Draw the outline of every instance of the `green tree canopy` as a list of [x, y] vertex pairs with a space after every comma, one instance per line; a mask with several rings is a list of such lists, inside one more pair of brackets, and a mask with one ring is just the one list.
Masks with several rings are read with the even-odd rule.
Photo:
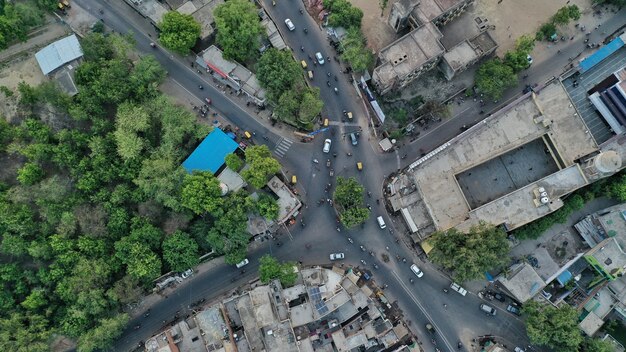
[[221, 208], [223, 204], [220, 183], [218, 179], [210, 172], [195, 172], [192, 174], [186, 174], [183, 181], [181, 200], [182, 205], [197, 214], [201, 214], [206, 212], [215, 214], [217, 210]]
[[259, 198], [256, 204], [260, 215], [270, 220], [277, 220], [279, 213], [279, 206], [276, 200], [269, 195], [263, 194]]
[[299, 120], [304, 124], [311, 123], [320, 116], [323, 107], [323, 103], [320, 97], [320, 90], [318, 87], [314, 87], [310, 88], [308, 87], [304, 89], [300, 99], [301, 101], [298, 114], [299, 114]]
[[337, 185], [333, 197], [337, 209], [340, 214], [340, 218], [344, 226], [349, 228], [362, 223], [368, 219], [370, 213], [368, 209], [363, 206], [363, 202], [365, 189], [354, 177], [349, 178], [337, 177]]
[[366, 46], [366, 40], [358, 27], [349, 28], [346, 36], [341, 43], [344, 49], [343, 53], [341, 55], [342, 59], [348, 62], [354, 71], [361, 72], [369, 68], [374, 62], [374, 57], [371, 51]]
[[260, 260], [259, 274], [261, 282], [266, 284], [275, 279], [279, 279], [283, 287], [293, 286], [297, 279], [297, 273], [293, 269], [296, 263], [290, 262], [285, 262], [281, 263], [274, 257], [266, 253]]
[[534, 38], [530, 35], [523, 35], [517, 39], [516, 42], [515, 46], [515, 50], [521, 52], [528, 54], [534, 49], [535, 43], [535, 38]]
[[580, 350], [583, 352], [614, 352], [615, 350], [614, 345], [608, 340], [601, 340], [600, 338], [596, 338], [586, 337], [583, 342]]
[[255, 188], [262, 188], [267, 182], [269, 177], [277, 173], [280, 169], [280, 163], [272, 157], [268, 147], [265, 145], [260, 145], [258, 146], [250, 146], [245, 150], [246, 160], [250, 167], [242, 172], [242, 177]]
[[473, 226], [467, 234], [460, 232], [455, 227], [443, 232], [435, 232], [428, 241], [434, 246], [430, 255], [433, 262], [442, 266], [446, 269], [452, 271], [455, 281], [462, 282], [482, 277], [484, 272], [506, 264], [509, 248], [505, 233], [501, 228], [481, 222], [479, 225]]
[[163, 257], [173, 271], [182, 272], [199, 264], [198, 250], [198, 246], [194, 239], [193, 239], [186, 233], [180, 231], [176, 231], [165, 239], [162, 246], [163, 252]]
[[349, 29], [353, 27], [360, 28], [363, 15], [362, 9], [352, 6], [353, 5], [346, 0], [324, 0], [323, 3], [325, 8], [329, 10], [330, 14], [328, 20], [331, 27], [342, 27]]
[[184, 14], [174, 11], [168, 11], [163, 17], [163, 19], [158, 26], [161, 31], [160, 33], [159, 40], [163, 46], [171, 50], [184, 55], [189, 53], [189, 51], [195, 44], [200, 35], [200, 24], [196, 22], [192, 15]]
[[264, 52], [257, 64], [257, 76], [261, 85], [266, 91], [269, 100], [275, 102], [287, 91], [291, 90], [292, 86], [304, 83], [303, 82], [302, 70], [297, 62], [293, 58], [292, 54], [287, 49], [279, 50], [271, 48]]
[[496, 58], [496, 59], [489, 60], [480, 66], [477, 72], [475, 80], [478, 89], [492, 99], [499, 100], [506, 89], [515, 86], [517, 83], [517, 77], [511, 67], [505, 64], [500, 60]]
[[260, 44], [261, 36], [264, 35], [264, 29], [260, 22], [256, 7], [252, 2], [245, 0], [230, 0], [217, 6], [213, 11], [217, 32], [216, 42], [222, 48], [225, 59], [245, 62], [256, 57]]
[[238, 155], [234, 153], [231, 153], [225, 156], [225, 163], [227, 167], [236, 172], [238, 172], [244, 166], [244, 162]]
[[523, 70], [529, 67], [529, 63], [527, 59], [527, 53], [520, 51], [510, 51], [505, 54], [503, 63], [512, 69], [514, 73], [518, 73]]
[[109, 348], [121, 334], [129, 320], [128, 314], [120, 314], [114, 317], [101, 319], [98, 323], [96, 327], [88, 331], [83, 335], [80, 338], [78, 342], [78, 352], [89, 352], [99, 350], [103, 350]]
[[45, 174], [42, 168], [38, 164], [31, 162], [24, 164], [24, 166], [18, 170], [18, 174], [17, 178], [20, 183], [24, 185], [32, 185], [40, 181], [44, 178]]
[[522, 311], [527, 317], [525, 322], [527, 334], [532, 344], [537, 344], [544, 345], [558, 352], [574, 351], [578, 351], [579, 347], [583, 341], [583, 337], [578, 326], [578, 312], [568, 304], [564, 304], [557, 308], [551, 305], [540, 305], [538, 302], [531, 300], [524, 305]]

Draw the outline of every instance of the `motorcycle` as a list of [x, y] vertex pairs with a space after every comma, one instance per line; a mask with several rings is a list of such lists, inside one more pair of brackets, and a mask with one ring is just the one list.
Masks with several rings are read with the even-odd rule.
[[362, 245], [360, 245], [360, 249], [363, 251], [366, 251], [365, 247]]
[[380, 267], [376, 264], [373, 264], [374, 269], [378, 269]]
[[443, 288], [443, 292], [446, 293], [448, 293], [449, 292], [447, 288]]
[[363, 265], [367, 265], [367, 264], [364, 260], [360, 260], [360, 261]]
[[349, 237], [348, 238], [349, 243], [353, 244], [353, 240]]

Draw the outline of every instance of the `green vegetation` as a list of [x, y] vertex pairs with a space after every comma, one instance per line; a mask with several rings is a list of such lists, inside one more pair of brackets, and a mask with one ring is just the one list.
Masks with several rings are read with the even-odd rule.
[[341, 58], [349, 63], [354, 71], [361, 72], [365, 70], [374, 63], [374, 57], [371, 51], [366, 46], [366, 40], [361, 32], [359, 27], [352, 27], [348, 29], [346, 37], [342, 40], [341, 44], [344, 52], [341, 54]]
[[513, 235], [519, 239], [533, 239], [538, 238], [541, 234], [554, 225], [558, 223], [565, 223], [570, 215], [584, 206], [584, 203], [598, 197], [609, 197], [622, 201], [626, 201], [626, 176], [623, 171], [607, 179], [599, 180], [588, 186], [575, 192], [575, 194], [565, 199], [563, 207], [552, 213], [522, 227], [513, 231]]
[[272, 279], [279, 279], [283, 287], [289, 287], [295, 284], [297, 278], [297, 274], [294, 270], [295, 262], [285, 262], [281, 263], [275, 258], [267, 254], [260, 258], [260, 262], [259, 273], [261, 282], [265, 284], [269, 283]]
[[231, 153], [232, 154], [228, 154], [225, 158], [225, 163], [227, 167], [236, 172], [238, 172], [244, 166], [244, 162], [237, 154]]
[[527, 334], [532, 344], [544, 345], [558, 352], [574, 351], [578, 351], [580, 346], [583, 341], [583, 337], [578, 326], [578, 312], [571, 305], [564, 304], [557, 308], [548, 304], [543, 306], [538, 302], [531, 300], [524, 305], [522, 311], [527, 317], [525, 322]]
[[164, 47], [180, 54], [185, 55], [189, 53], [189, 51], [195, 44], [200, 35], [200, 24], [190, 15], [181, 13], [177, 11], [169, 11], [163, 16], [163, 20], [158, 25], [160, 31], [159, 40]]
[[330, 13], [328, 20], [329, 25], [333, 27], [342, 27], [348, 29], [352, 27], [360, 28], [363, 15], [362, 9], [352, 6], [352, 4], [346, 0], [324, 0], [323, 2], [324, 8], [328, 10]]
[[299, 63], [295, 62], [290, 52], [286, 50], [279, 50], [272, 48], [264, 52], [258, 63], [257, 76], [261, 85], [267, 92], [268, 101], [274, 108], [274, 118], [299, 128], [312, 130], [314, 121], [322, 111], [323, 103], [319, 96], [319, 88], [307, 86]]
[[542, 25], [538, 31], [535, 36], [536, 40], [550, 40], [552, 36], [557, 34], [557, 27], [566, 25], [572, 20], [578, 20], [581, 15], [580, 10], [577, 5], [569, 5], [561, 8], [550, 18], [549, 22]]
[[461, 282], [481, 278], [484, 272], [505, 265], [508, 261], [508, 255], [509, 248], [505, 233], [501, 228], [481, 222], [479, 225], [473, 226], [467, 234], [461, 232], [454, 228], [448, 230], [444, 232], [435, 232], [428, 241], [433, 245], [433, 249], [429, 255], [433, 262], [453, 272], [454, 281]]
[[229, 60], [234, 60], [243, 63], [248, 61], [257, 57], [261, 42], [262, 36], [265, 34], [264, 29], [260, 22], [254, 3], [246, 0], [230, 0], [214, 8], [214, 15], [217, 32], [216, 42], [223, 51], [224, 57]]
[[336, 208], [340, 215], [340, 220], [345, 227], [350, 228], [365, 222], [369, 218], [370, 212], [364, 205], [364, 196], [365, 188], [353, 177], [349, 178], [337, 177], [337, 185], [333, 197]]
[[505, 53], [504, 60], [496, 58], [487, 61], [480, 66], [476, 74], [475, 79], [476, 86], [480, 92], [486, 94], [489, 98], [497, 100], [500, 99], [504, 91], [509, 88], [517, 85], [518, 81], [517, 74], [524, 69], [528, 68], [529, 64], [527, 57], [534, 48], [534, 39], [529, 36], [521, 36], [516, 42], [515, 50]]
[[[195, 115], [169, 102], [157, 89], [165, 76], [164, 71], [150, 55], [135, 61], [130, 59], [130, 44], [124, 36], [93, 33], [81, 40], [86, 59], [76, 70], [75, 80], [80, 93], [73, 97], [66, 96], [50, 81], [34, 88], [22, 82], [18, 87], [20, 120], [13, 126], [0, 119], [0, 157], [8, 164], [0, 179], [0, 328], [0, 351], [49, 351], [51, 336], [65, 336], [77, 342], [79, 351], [108, 350], [130, 318], [120, 310], [126, 305], [137, 301], [145, 290], [152, 288], [153, 280], [169, 271], [183, 271], [197, 264], [200, 254], [210, 251], [224, 255], [227, 263], [237, 263], [245, 257], [249, 240], [247, 214], [256, 213], [272, 218], [276, 216], [278, 208], [273, 198], [262, 195], [257, 203], [243, 191], [222, 197], [218, 181], [209, 173], [187, 174], [180, 164], [211, 128], [197, 124]], [[260, 168], [250, 179], [265, 178], [275, 165], [260, 153], [250, 161]], [[38, 111], [48, 111], [45, 120], [38, 118]]]
[[19, 2], [5, 1], [0, 1], [0, 49], [5, 49], [10, 45], [17, 41], [26, 41], [29, 30], [44, 23], [44, 16], [46, 11], [53, 10], [57, 2], [50, 0], [45, 1], [23, 1]]
[[261, 188], [266, 185], [269, 178], [277, 173], [281, 167], [277, 160], [272, 157], [269, 148], [265, 145], [261, 145], [257, 146], [248, 146], [245, 151], [246, 163], [250, 166], [241, 173], [242, 177], [255, 188]]

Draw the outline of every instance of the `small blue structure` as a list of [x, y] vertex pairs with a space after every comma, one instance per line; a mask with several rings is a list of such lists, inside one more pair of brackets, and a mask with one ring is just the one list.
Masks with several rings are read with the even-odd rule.
[[566, 270], [559, 275], [558, 274], [557, 280], [561, 286], [565, 286], [572, 278], [573, 277], [571, 272], [567, 270]]
[[215, 128], [200, 144], [182, 164], [182, 165], [188, 173], [192, 173], [194, 171], [209, 171], [214, 174], [222, 167], [226, 156], [234, 151], [238, 148], [238, 144], [230, 137], [219, 128]]
[[35, 54], [36, 59], [44, 75], [47, 75], [54, 71], [60, 67], [83, 56], [82, 49], [76, 35], [73, 34], [69, 36], [52, 43], [42, 49]]
[[624, 40], [623, 36], [621, 36], [616, 38], [606, 45], [604, 46], [588, 57], [582, 60], [579, 64], [579, 69], [581, 73], [585, 72], [592, 68], [599, 63], [624, 46]]

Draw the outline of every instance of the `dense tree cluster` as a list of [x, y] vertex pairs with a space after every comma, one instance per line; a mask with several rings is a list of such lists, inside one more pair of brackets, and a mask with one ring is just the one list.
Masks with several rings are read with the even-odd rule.
[[[65, 96], [51, 81], [36, 87], [19, 84], [20, 119], [15, 125], [0, 121], [0, 157], [15, 167], [7, 167], [0, 178], [0, 351], [47, 351], [51, 335], [65, 335], [77, 341], [79, 351], [104, 350], [114, 341], [128, 322], [128, 316], [120, 313], [125, 304], [135, 302], [156, 278], [169, 271], [181, 271], [197, 265], [200, 254], [212, 251], [226, 254], [226, 262], [233, 263], [245, 258], [249, 237], [246, 227], [247, 215], [253, 213], [275, 216], [278, 208], [272, 198], [262, 197], [257, 203], [242, 191], [222, 198], [219, 186], [212, 175], [186, 173], [180, 164], [211, 128], [197, 123], [194, 115], [172, 103], [157, 90], [166, 73], [151, 56], [145, 56], [135, 62], [129, 59], [131, 45], [126, 37], [94, 33], [81, 40], [86, 60], [77, 68], [75, 79], [80, 93], [73, 97]], [[262, 172], [274, 171], [272, 163], [264, 162]], [[45, 118], [38, 118], [42, 111], [48, 112]]]
[[363, 15], [362, 9], [353, 6], [348, 0], [324, 0], [323, 3], [325, 9], [329, 10], [330, 14], [328, 20], [329, 25], [333, 27], [342, 27], [347, 29], [353, 27], [360, 28]]
[[293, 286], [295, 283], [297, 278], [297, 274], [294, 270], [295, 262], [287, 262], [281, 263], [274, 257], [266, 253], [260, 260], [259, 274], [261, 282], [265, 284], [269, 283], [272, 279], [279, 279], [283, 287]]
[[213, 14], [217, 31], [216, 41], [222, 50], [225, 58], [229, 60], [233, 60], [244, 63], [257, 57], [259, 49], [261, 45], [261, 39], [265, 32], [263, 27], [260, 22], [254, 3], [246, 0], [230, 0], [216, 7]]
[[351, 178], [337, 177], [337, 184], [333, 196], [336, 208], [340, 215], [340, 219], [343, 225], [350, 228], [365, 222], [369, 218], [370, 212], [364, 205], [364, 196], [365, 188], [353, 177]]
[[570, 305], [564, 304], [557, 308], [551, 305], [541, 305], [535, 301], [529, 301], [524, 306], [522, 311], [527, 317], [525, 322], [527, 334], [532, 343], [547, 346], [558, 352], [577, 351], [583, 341], [583, 337], [578, 326], [578, 312]]
[[536, 35], [536, 40], [549, 40], [553, 35], [557, 35], [557, 27], [566, 25], [572, 20], [578, 20], [581, 16], [580, 8], [576, 5], [569, 5], [561, 8], [551, 17], [549, 21], [541, 26]]
[[277, 119], [304, 129], [312, 129], [314, 120], [318, 117], [321, 112], [323, 105], [319, 95], [319, 88], [306, 86], [300, 65], [294, 61], [290, 52], [286, 50], [279, 50], [272, 48], [264, 52], [258, 63], [257, 76], [261, 85], [267, 92], [268, 101], [274, 106], [274, 114]]
[[162, 20], [158, 25], [160, 30], [159, 39], [163, 46], [173, 51], [184, 55], [188, 54], [190, 49], [194, 46], [200, 35], [201, 31], [200, 25], [190, 14], [183, 14], [177, 11], [169, 11], [164, 15]]
[[45, 11], [53, 9], [57, 2], [52, 0], [41, 0], [37, 2], [31, 1], [23, 1], [19, 2], [9, 1], [0, 1], [0, 49], [5, 49], [14, 42], [19, 41], [25, 41], [29, 30], [34, 27], [43, 24]]
[[460, 282], [481, 278], [485, 271], [496, 269], [508, 262], [509, 245], [505, 233], [502, 228], [482, 223], [470, 228], [469, 234], [463, 233], [454, 228], [441, 232], [434, 233], [429, 240], [433, 248], [429, 255], [432, 261], [451, 271], [455, 281]]

